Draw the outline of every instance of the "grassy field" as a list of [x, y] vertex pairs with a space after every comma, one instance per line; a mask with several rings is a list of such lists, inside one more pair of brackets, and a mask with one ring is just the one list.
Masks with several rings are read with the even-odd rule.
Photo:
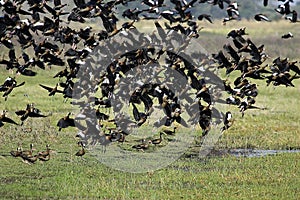
[[[51, 77], [62, 68], [54, 66], [52, 69], [36, 70], [38, 74], [35, 78], [20, 76], [16, 78], [18, 82], [26, 81], [24, 88], [16, 88], [9, 97], [7, 102], [0, 98], [0, 110], [8, 109], [10, 118], [20, 122], [14, 111], [25, 108], [26, 104], [34, 102], [39, 109], [50, 117], [42, 119], [28, 119], [23, 126], [11, 126], [7, 124], [0, 128], [0, 199], [40, 198], [45, 199], [52, 198], [63, 199], [95, 198], [102, 199], [298, 199], [300, 195], [299, 186], [300, 168], [300, 153], [280, 154], [269, 156], [248, 158], [219, 153], [200, 159], [197, 155], [199, 148], [194, 144], [181, 158], [162, 169], [145, 173], [131, 173], [115, 170], [99, 162], [99, 157], [104, 156], [100, 151], [96, 158], [90, 149], [83, 158], [79, 158], [74, 155], [79, 150], [75, 136], [78, 130], [71, 128], [59, 132], [56, 126], [57, 120], [73, 109], [68, 102], [64, 103], [60, 94], [50, 98], [46, 91], [39, 87], [38, 84], [53, 86], [59, 81]], [[222, 152], [229, 149], [243, 148], [262, 149], [300, 149], [300, 103], [300, 81], [296, 79], [294, 88], [266, 86], [265, 81], [259, 81], [259, 95], [256, 99], [256, 105], [268, 109], [247, 111], [243, 119], [237, 108], [228, 105], [228, 110], [232, 111], [235, 119], [234, 126], [224, 133], [215, 146], [215, 152]], [[210, 52], [217, 52], [227, 40], [225, 35], [233, 28], [239, 28], [246, 26], [250, 38], [257, 43], [265, 43], [266, 51], [270, 56], [269, 62], [278, 55], [295, 60], [299, 59], [300, 40], [298, 36], [300, 28], [287, 22], [277, 23], [278, 22], [266, 23], [262, 26], [255, 22], [242, 21], [238, 23], [228, 23], [225, 27], [217, 23], [212, 24], [203, 23], [204, 28], [200, 37], [205, 38], [202, 45]], [[9, 152], [21, 144], [25, 150], [31, 142], [38, 151], [45, 150], [45, 144], [50, 144], [52, 151], [50, 162], [38, 162], [32, 165], [25, 164], [21, 160], [10, 156]], [[292, 39], [284, 41], [280, 38], [282, 34], [290, 31], [296, 36]], [[5, 78], [10, 75], [4, 68], [0, 68], [0, 81], [3, 82]]]

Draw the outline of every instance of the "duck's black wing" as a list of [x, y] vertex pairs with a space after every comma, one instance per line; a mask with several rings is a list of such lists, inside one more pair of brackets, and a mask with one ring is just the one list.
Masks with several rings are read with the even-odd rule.
[[50, 92], [54, 89], [53, 88], [40, 84], [39, 84], [41, 87], [45, 89], [49, 92]]
[[18, 125], [18, 123], [17, 123], [11, 119], [6, 117], [5, 117], [1, 119], [1, 121], [13, 124]]
[[24, 110], [20, 110], [15, 112], [18, 116], [23, 115], [27, 112]]

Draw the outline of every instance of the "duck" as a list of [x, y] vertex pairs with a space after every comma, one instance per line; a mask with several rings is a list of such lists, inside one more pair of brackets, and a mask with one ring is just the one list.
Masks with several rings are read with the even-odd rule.
[[3, 122], [9, 123], [12, 124], [18, 125], [18, 123], [17, 123], [11, 119], [7, 117], [6, 118], [6, 113], [9, 111], [3, 110], [1, 114], [0, 115], [0, 127], [4, 125]]
[[30, 150], [27, 150], [21, 151], [20, 157], [24, 160], [22, 161], [28, 164], [32, 164], [36, 162], [38, 158], [38, 155], [32, 155], [34, 149], [33, 148], [33, 144], [30, 144]]
[[147, 141], [144, 139], [143, 139], [141, 144], [134, 145], [131, 147], [138, 150], [142, 150], [140, 151], [145, 152], [143, 151], [149, 148], [149, 144], [153, 143], [152, 142], [151, 140]]
[[155, 139], [151, 140], [151, 143], [155, 145], [155, 146], [161, 143], [162, 141], [162, 135], [165, 133], [161, 132], [160, 133], [160, 137], [157, 139]]
[[84, 145], [82, 141], [81, 141], [77, 143], [79, 144], [77, 145], [81, 146], [81, 149], [77, 152], [76, 152], [75, 156], [83, 157], [81, 156], [85, 155], [86, 151], [85, 153]]
[[287, 16], [286, 18], [288, 21], [289, 19], [291, 23], [293, 23], [300, 22], [298, 20], [298, 16], [297, 11], [293, 10], [292, 12], [292, 16]]
[[[24, 85], [25, 83], [25, 81], [19, 84], [17, 84], [17, 83], [15, 80], [11, 82], [7, 82], [7, 81], [2, 85], [0, 87], [0, 92], [4, 92], [3, 96], [5, 99], [6, 102], [7, 100], [9, 95], [13, 90], [13, 89]], [[9, 84], [6, 84], [7, 83]]]
[[122, 144], [126, 141], [125, 138], [125, 134], [123, 133], [118, 133], [119, 137], [117, 141]]
[[54, 88], [50, 87], [40, 84], [39, 85], [43, 88], [45, 89], [50, 93], [47, 95], [52, 96], [53, 96], [57, 93], [63, 93], [63, 91], [59, 90], [57, 89], [59, 88], [57, 88], [59, 84], [57, 83], [55, 87]]
[[44, 151], [39, 152], [38, 155], [39, 160], [43, 161], [47, 161], [50, 160], [50, 149], [51, 151], [50, 146], [48, 143], [46, 146], [46, 150]]
[[24, 121], [29, 117], [47, 117], [47, 116], [40, 114], [40, 110], [36, 108], [35, 108], [33, 103], [29, 104], [28, 103], [25, 110], [21, 110], [14, 112], [18, 115], [22, 117], [20, 118], [22, 122], [21, 125], [23, 125]]
[[65, 68], [54, 75], [53, 78], [57, 78], [58, 76], [59, 79], [63, 77], [67, 77], [70, 72], [69, 72], [67, 67], [65, 67]]
[[109, 115], [106, 114], [100, 111], [100, 106], [98, 106], [98, 108], [96, 110], [95, 115], [96, 113], [96, 117], [99, 121], [108, 120], [109, 119]]
[[27, 163], [28, 164], [33, 164], [34, 163], [38, 160], [39, 156], [40, 155], [33, 155], [35, 156], [32, 155], [30, 156], [22, 156], [23, 162]]
[[118, 128], [114, 128], [110, 130], [111, 139], [110, 137], [111, 142], [115, 142], [122, 143], [122, 145], [125, 141], [126, 134], [127, 135], [129, 134], [125, 132], [127, 131], [123, 131], [120, 127], [116, 127]]
[[271, 21], [266, 15], [262, 14], [256, 14], [254, 17], [255, 20], [258, 21], [265, 21], [270, 22]]
[[17, 147], [17, 149], [15, 152], [14, 150], [10, 151], [11, 156], [16, 157], [20, 157], [22, 151], [20, 147]]
[[162, 131], [164, 133], [168, 135], [175, 135], [175, 132], [177, 128], [176, 126], [172, 129], [174, 130], [170, 130], [166, 129]]
[[135, 105], [136, 104], [132, 103], [133, 109], [133, 113], [134, 119], [135, 119], [138, 126], [140, 126], [144, 124], [146, 122], [147, 118], [147, 114], [143, 113], [144, 112], [139, 112], [139, 111]]
[[71, 113], [69, 112], [67, 115], [60, 119], [59, 120], [57, 123], [57, 125], [59, 128], [58, 132], [59, 131], [60, 131], [64, 128], [66, 128], [70, 126], [75, 127], [75, 120], [70, 118]]
[[28, 150], [22, 150], [20, 155], [22, 158], [25, 157], [32, 156], [32, 154], [35, 149], [33, 148], [33, 144], [30, 144], [30, 149]]
[[244, 112], [248, 109], [258, 109], [263, 110], [266, 108], [262, 108], [255, 106], [254, 107], [255, 101], [256, 103], [255, 99], [249, 96], [243, 100], [238, 107], [239, 109], [240, 107], [240, 112], [242, 113], [242, 117], [244, 117]]
[[293, 38], [293, 34], [290, 32], [281, 36], [282, 39], [286, 39]]
[[224, 125], [221, 129], [221, 133], [223, 133], [223, 132], [231, 127], [234, 121], [232, 114], [230, 111], [227, 111], [225, 114], [224, 121]]

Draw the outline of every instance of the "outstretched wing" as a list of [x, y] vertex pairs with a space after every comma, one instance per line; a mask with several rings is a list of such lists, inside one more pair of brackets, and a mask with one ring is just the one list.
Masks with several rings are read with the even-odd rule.
[[25, 83], [25, 81], [21, 83], [15, 86], [15, 87], [19, 87], [24, 85]]
[[32, 112], [28, 115], [31, 117], [46, 117], [48, 116], [40, 114], [38, 113]]
[[54, 89], [53, 88], [40, 84], [39, 84], [41, 87], [45, 89], [49, 92], [50, 92]]
[[18, 116], [23, 115], [27, 112], [24, 110], [20, 110], [15, 112]]
[[140, 114], [137, 108], [134, 103], [132, 103], [133, 109], [133, 113], [134, 119], [138, 122], [141, 118]]
[[16, 122], [9, 118], [5, 117], [1, 119], [3, 120], [1, 121], [13, 124], [18, 125]]

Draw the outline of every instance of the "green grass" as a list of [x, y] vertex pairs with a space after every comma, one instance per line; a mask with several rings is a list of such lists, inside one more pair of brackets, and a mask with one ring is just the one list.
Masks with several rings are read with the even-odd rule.
[[[63, 103], [63, 98], [59, 94], [49, 98], [47, 91], [39, 87], [38, 83], [53, 87], [59, 80], [51, 77], [63, 67], [53, 67], [44, 71], [37, 69], [38, 74], [36, 78], [17, 76], [17, 82], [27, 81], [25, 86], [15, 89], [6, 101], [0, 98], [0, 109], [7, 109], [10, 117], [19, 123], [19, 119], [13, 112], [25, 108], [26, 104], [34, 102], [39, 109], [50, 117], [42, 119], [28, 119], [23, 127], [6, 125], [0, 128], [0, 195], [1, 199], [54, 198], [63, 199], [95, 198], [104, 199], [268, 199], [296, 199], [300, 196], [299, 167], [300, 153], [248, 158], [226, 155], [207, 157], [203, 159], [196, 157], [200, 147], [192, 146], [181, 158], [164, 168], [146, 173], [131, 173], [115, 170], [99, 162], [100, 158], [106, 156], [101, 152], [95, 152], [88, 148], [87, 153], [83, 159], [74, 156], [79, 148], [74, 137], [77, 131], [74, 127], [58, 132], [56, 125], [57, 120], [71, 110], [76, 110], [68, 103]], [[230, 106], [224, 108], [232, 111], [235, 119], [234, 126], [224, 133], [216, 144], [215, 149], [221, 151], [225, 149], [240, 148], [269, 149], [300, 149], [300, 129], [299, 125], [300, 109], [299, 101], [300, 97], [300, 81], [296, 79], [294, 88], [266, 86], [265, 81], [258, 81], [259, 87], [259, 95], [256, 99], [256, 106], [268, 108], [264, 110], [247, 110], [243, 119], [237, 108]], [[279, 52], [283, 57], [288, 56], [296, 61], [299, 57], [299, 51], [296, 47], [300, 44], [298, 36], [285, 42], [278, 39], [285, 31], [291, 31], [295, 34], [299, 33], [299, 27], [286, 22], [280, 23], [264, 23], [264, 30], [257, 24], [243, 21], [239, 23], [229, 23], [219, 29], [219, 24], [206, 24], [200, 37], [207, 38], [203, 46], [213, 52], [217, 52], [226, 41], [226, 34], [233, 28], [239, 28], [245, 26], [250, 38], [257, 42], [266, 44], [266, 52], [272, 56]], [[9, 152], [20, 144], [27, 150], [31, 142], [38, 151], [44, 150], [46, 144], [51, 144], [52, 153], [50, 161], [44, 163], [38, 162], [32, 165], [27, 165], [19, 159], [9, 156]], [[10, 74], [4, 69], [0, 69], [0, 79], [1, 83]], [[132, 142], [124, 142], [123, 149], [130, 149]], [[198, 127], [195, 134], [201, 134]], [[266, 32], [270, 37], [264, 37]], [[149, 151], [155, 151], [154, 146]], [[109, 146], [106, 153], [109, 154]], [[228, 79], [233, 80], [233, 76]], [[274, 41], [278, 42], [279, 46]]]
[[[298, 169], [299, 165], [299, 154], [283, 155], [261, 157], [263, 158], [239, 158], [231, 157], [213, 158], [201, 160], [182, 159], [172, 164], [168, 167], [151, 173], [143, 174], [133, 174], [114, 170], [103, 165], [88, 157], [83, 161], [79, 159], [75, 159], [66, 161], [63, 156], [55, 155], [52, 160], [47, 163], [38, 163], [34, 165], [15, 168], [6, 168], [4, 173], [0, 177], [2, 189], [0, 193], [2, 197], [31, 197], [88, 198], [115, 199], [176, 199], [180, 198], [189, 199], [291, 199], [297, 199], [299, 192], [298, 188], [299, 184], [298, 178], [300, 174]], [[18, 166], [22, 165], [19, 160], [15, 160], [8, 158], [11, 166]]]

